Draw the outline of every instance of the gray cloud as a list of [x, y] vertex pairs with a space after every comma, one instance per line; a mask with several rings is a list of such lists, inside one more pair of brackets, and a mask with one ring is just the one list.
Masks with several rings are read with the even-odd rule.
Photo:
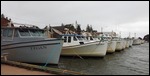
[[[129, 32], [136, 32], [138, 36], [142, 36], [143, 37], [144, 35], [149, 33], [149, 2], [147, 1], [1, 1], [1, 13], [3, 13], [7, 16], [11, 18], [15, 22], [22, 23], [35, 24], [39, 26], [40, 27], [44, 27], [44, 26], [49, 24], [54, 25], [61, 25], [61, 23], [75, 23], [76, 19], [80, 25], [81, 24], [82, 29], [85, 29], [87, 25], [87, 24], [91, 24], [95, 30], [101, 31], [100, 30], [102, 26], [104, 29], [104, 31], [110, 31], [115, 30], [113, 31], [119, 32], [121, 31], [124, 36], [128, 36], [124, 34], [128, 34]], [[145, 22], [146, 23], [141, 23], [141, 22]], [[139, 33], [142, 32], [143, 30], [143, 33]], [[136, 24], [139, 23], [141, 24]], [[133, 30], [134, 27], [134, 31]], [[139, 30], [140, 28], [140, 32]]]

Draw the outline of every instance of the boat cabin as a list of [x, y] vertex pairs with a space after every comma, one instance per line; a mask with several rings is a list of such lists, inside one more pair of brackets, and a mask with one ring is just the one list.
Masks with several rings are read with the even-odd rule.
[[[38, 38], [42, 38], [46, 37], [44, 33], [44, 30], [43, 29], [31, 28], [17, 27], [1, 27], [1, 41], [21, 41], [19, 40], [25, 41], [29, 41], [31, 38], [33, 41], [33, 38], [37, 38], [35, 40]], [[27, 38], [29, 39], [24, 39]]]
[[101, 41], [97, 38], [94, 38], [91, 36], [86, 37], [82, 35], [72, 34], [63, 34], [59, 36], [64, 39], [64, 46], [77, 45], [81, 45], [87, 43], [97, 41]]
[[81, 45], [85, 43], [86, 39], [86, 38], [81, 35], [73, 34], [63, 34], [59, 36], [64, 39], [64, 46], [78, 45]]

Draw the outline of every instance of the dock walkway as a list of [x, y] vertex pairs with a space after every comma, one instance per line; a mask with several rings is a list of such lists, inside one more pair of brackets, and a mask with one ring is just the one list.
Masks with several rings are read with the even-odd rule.
[[[30, 64], [24, 63], [13, 61], [1, 59], [1, 74], [5, 74], [9, 75], [7, 74], [18, 75], [29, 75], [27, 74], [32, 75], [32, 72], [36, 72], [38, 73], [33, 73], [33, 75], [41, 75], [39, 74], [44, 75], [42, 74], [51, 75], [85, 75], [85, 74], [78, 72], [68, 70], [56, 68], [46, 67], [44, 67], [37, 65]], [[22, 72], [19, 72], [20, 71]]]
[[55, 75], [55, 74], [43, 72], [39, 71], [31, 70], [23, 68], [13, 66], [4, 64], [1, 64], [1, 75]]

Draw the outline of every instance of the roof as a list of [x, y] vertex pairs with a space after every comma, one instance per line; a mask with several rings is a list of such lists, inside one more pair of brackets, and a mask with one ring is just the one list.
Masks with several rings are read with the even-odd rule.
[[33, 27], [3, 27], [2, 25], [1, 29], [9, 28], [12, 29], [24, 29], [37, 30], [43, 30], [45, 29], [41, 29]]
[[65, 31], [64, 30], [64, 26], [52, 26], [52, 28], [59, 30], [61, 32]]

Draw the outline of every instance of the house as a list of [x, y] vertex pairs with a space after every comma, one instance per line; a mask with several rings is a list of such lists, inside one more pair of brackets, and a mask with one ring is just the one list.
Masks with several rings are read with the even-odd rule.
[[8, 19], [8, 17], [5, 17], [2, 13], [1, 18], [1, 26], [4, 27], [14, 27], [14, 25], [11, 20], [12, 19]]
[[[58, 26], [53, 26], [51, 27], [52, 37], [57, 38], [62, 34], [75, 34], [75, 30], [73, 26], [74, 25], [68, 24], [64, 25]], [[50, 31], [50, 30], [49, 29], [49, 31]]]
[[56, 38], [60, 37], [58, 36], [65, 33], [64, 26], [55, 26], [51, 27], [52, 31], [51, 30], [52, 34], [52, 37]]

